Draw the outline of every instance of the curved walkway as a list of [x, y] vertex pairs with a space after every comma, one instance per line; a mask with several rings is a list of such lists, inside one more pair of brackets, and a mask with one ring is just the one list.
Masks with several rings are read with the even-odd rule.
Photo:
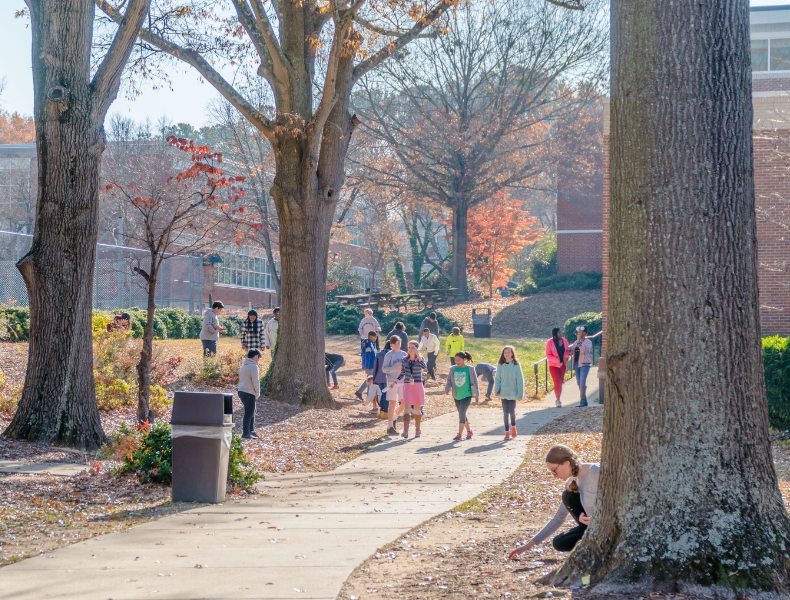
[[[166, 598], [200, 598], [335, 599], [343, 583], [356, 566], [381, 547], [426, 520], [453, 507], [505, 479], [520, 463], [530, 437], [537, 429], [569, 409], [553, 409], [553, 396], [551, 402], [536, 402], [518, 410], [519, 437], [505, 443], [500, 409], [472, 409], [469, 414], [475, 437], [456, 444], [450, 440], [457, 428], [457, 415], [447, 414], [425, 422], [420, 440], [393, 438], [354, 460], [329, 473], [271, 475], [259, 486], [265, 495], [198, 508], [150, 522], [127, 531], [102, 536], [0, 569], [0, 597], [19, 599], [63, 598], [97, 599]], [[594, 370], [590, 376], [589, 397], [597, 395], [597, 381]], [[576, 386], [568, 385], [566, 405], [572, 406]]]

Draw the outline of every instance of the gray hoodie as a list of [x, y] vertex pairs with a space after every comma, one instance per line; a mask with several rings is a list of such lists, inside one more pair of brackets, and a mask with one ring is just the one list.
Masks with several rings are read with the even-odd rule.
[[252, 358], [245, 358], [239, 373], [239, 378], [238, 391], [253, 394], [257, 399], [260, 395], [260, 382], [258, 365]]
[[212, 308], [208, 308], [204, 314], [201, 332], [198, 337], [202, 340], [209, 341], [215, 341], [219, 340], [220, 334], [219, 328], [220, 324], [217, 315]]

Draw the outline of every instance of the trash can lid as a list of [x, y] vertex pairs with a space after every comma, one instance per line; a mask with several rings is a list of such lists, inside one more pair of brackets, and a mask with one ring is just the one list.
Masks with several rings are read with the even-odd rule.
[[223, 425], [225, 410], [225, 394], [221, 393], [191, 392], [181, 392], [174, 393], [171, 424], [182, 425], [212, 425], [219, 426]]

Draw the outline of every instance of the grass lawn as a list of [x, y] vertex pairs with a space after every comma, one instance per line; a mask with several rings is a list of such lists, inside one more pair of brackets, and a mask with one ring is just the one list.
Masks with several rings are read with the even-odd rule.
[[[512, 341], [500, 338], [474, 338], [470, 336], [464, 336], [465, 342], [465, 350], [471, 354], [475, 363], [482, 362], [497, 365], [502, 349], [506, 345], [511, 345], [515, 348], [516, 354], [523, 371], [525, 380], [525, 393], [528, 397], [534, 394], [535, 386], [535, 377], [533, 363], [545, 357], [545, 342], [533, 340], [522, 340]], [[446, 369], [449, 364], [449, 360], [443, 349], [441, 357], [437, 361]], [[543, 381], [543, 370], [542, 367], [539, 371], [541, 386]], [[481, 389], [481, 393], [485, 393], [485, 389]]]

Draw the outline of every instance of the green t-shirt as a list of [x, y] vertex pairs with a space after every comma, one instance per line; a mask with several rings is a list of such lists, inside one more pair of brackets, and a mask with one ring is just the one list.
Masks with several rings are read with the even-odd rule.
[[467, 365], [462, 368], [457, 366], [454, 367], [453, 372], [453, 376], [455, 387], [455, 399], [464, 399], [472, 396], [472, 390], [470, 378], [470, 367]]

